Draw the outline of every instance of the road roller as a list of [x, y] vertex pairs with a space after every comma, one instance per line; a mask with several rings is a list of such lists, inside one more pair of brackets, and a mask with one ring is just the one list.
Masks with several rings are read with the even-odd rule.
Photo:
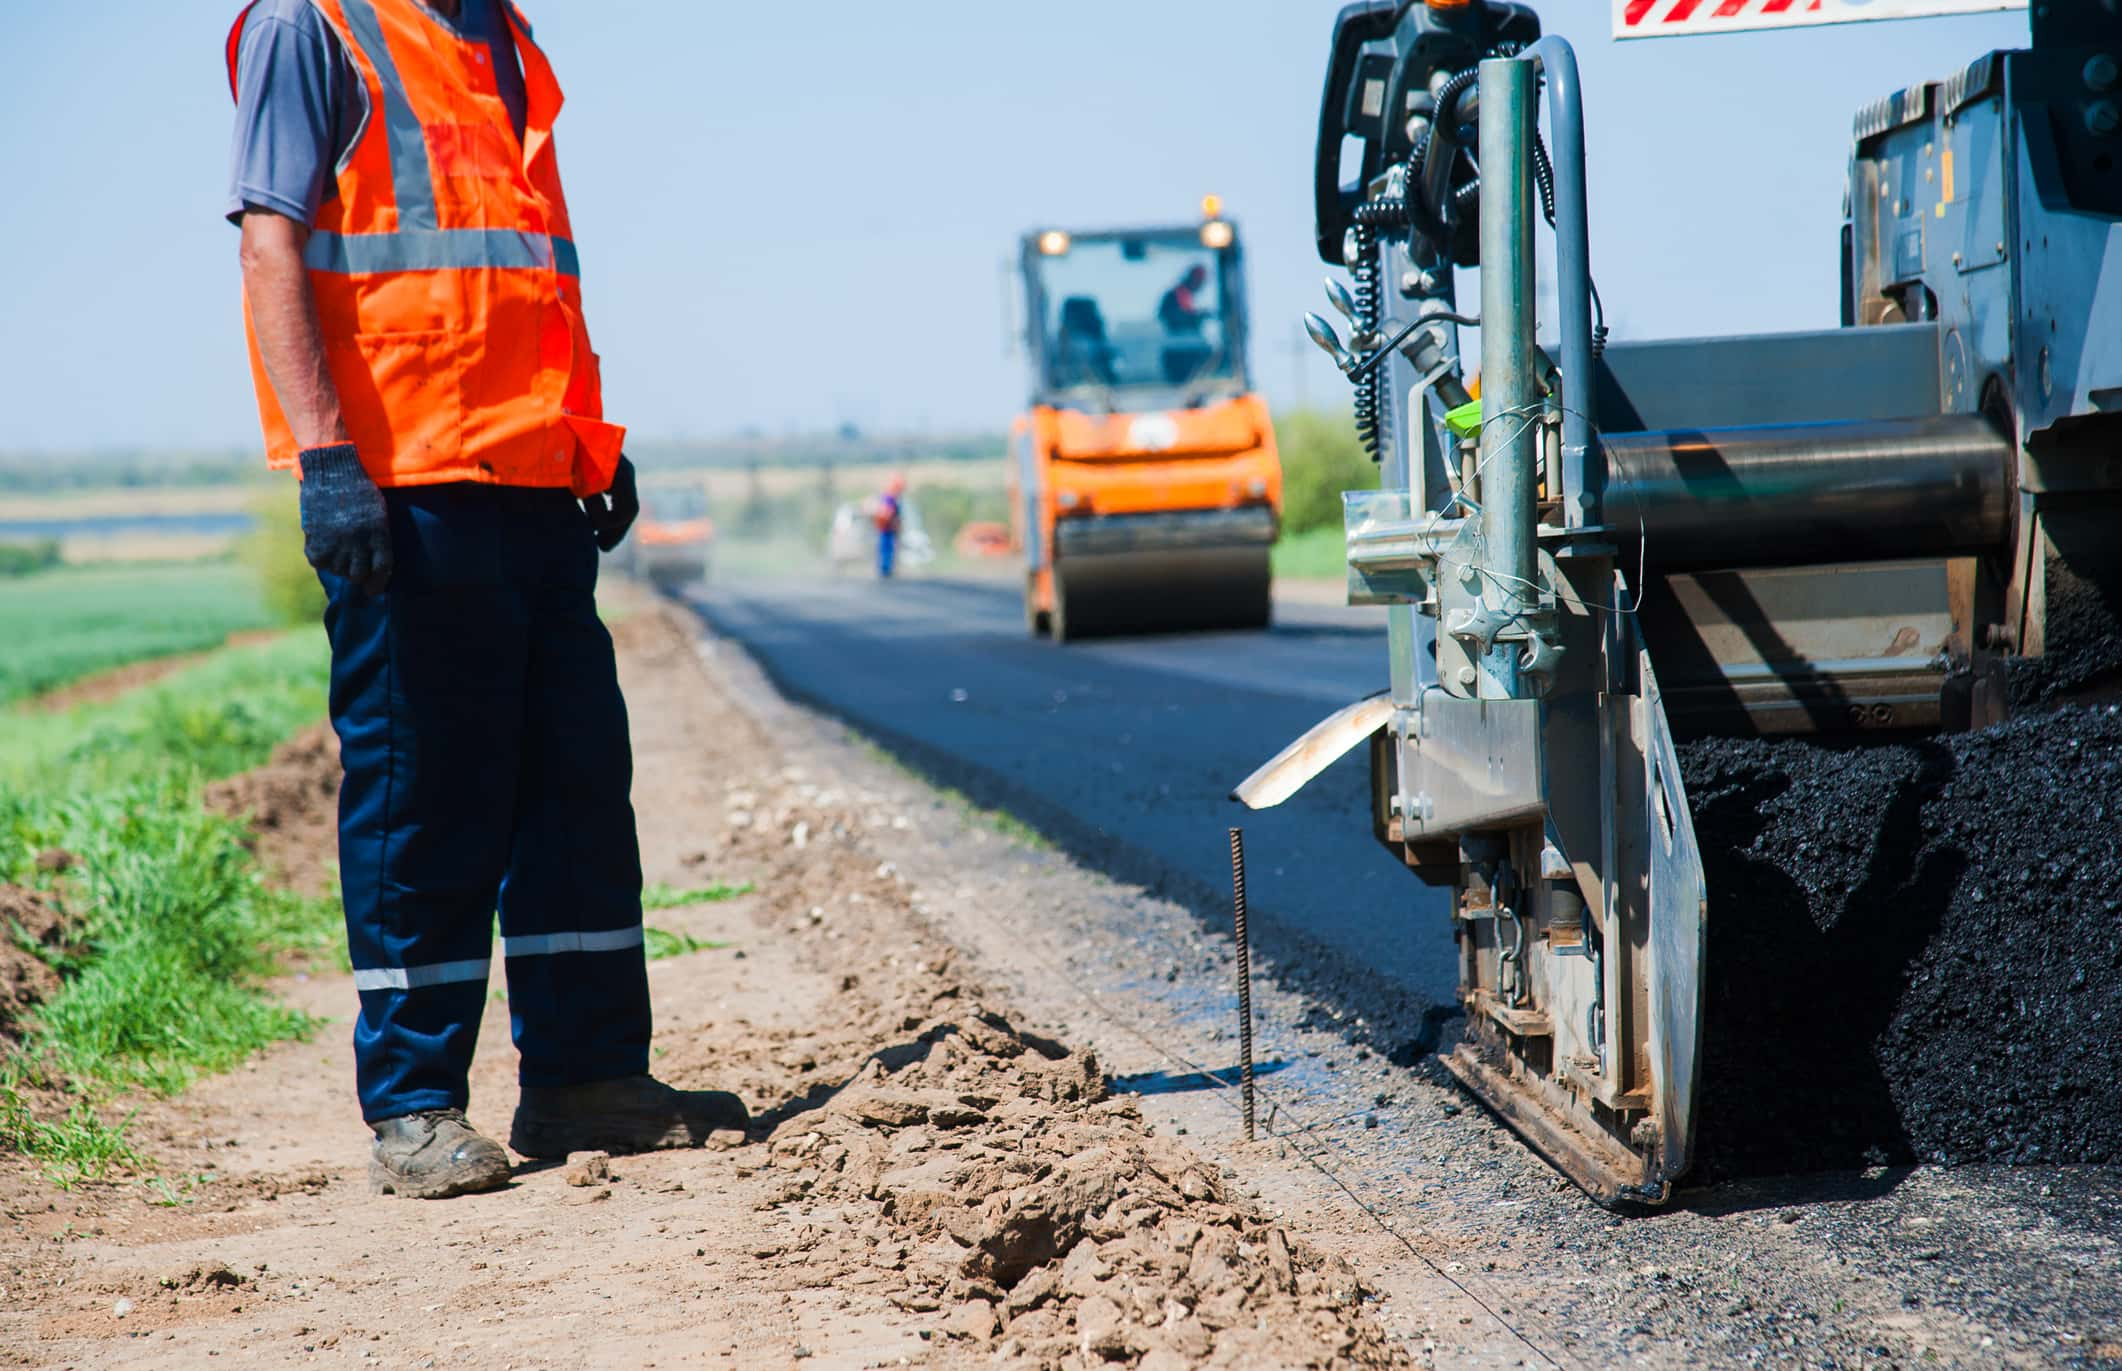
[[[1418, 879], [1445, 892], [1466, 1028], [1443, 1065], [1592, 1198], [1615, 1207], [1665, 1204], [1694, 1159], [1702, 1084], [1706, 930], [1720, 906], [1705, 877], [1675, 743], [1703, 735], [1811, 735], [1828, 743], [1971, 728], [2115, 685], [2122, 598], [2122, 18], [2111, 4], [2033, 5], [2030, 44], [1879, 99], [1855, 114], [1842, 224], [1840, 325], [1811, 332], [1609, 343], [1587, 230], [1583, 100], [1574, 52], [1526, 6], [1489, 0], [1363, 0], [1336, 17], [1314, 166], [1315, 215], [1332, 311], [1306, 323], [1356, 387], [1356, 420], [1379, 465], [1379, 486], [1344, 497], [1349, 601], [1386, 607], [1390, 689], [1333, 714], [1238, 787], [1240, 801], [1276, 804], [1342, 753], [1369, 744], [1372, 830]], [[1470, 393], [1458, 330], [1479, 324], [1479, 396]], [[1478, 312], [1455, 290], [1454, 271], [1479, 266]], [[1553, 281], [1539, 282], [1540, 237], [1551, 240]], [[1699, 6], [1703, 21], [1761, 7]], [[1617, 27], [1654, 7], [1617, 2]]]
[[1020, 247], [1026, 347], [1033, 377], [1029, 407], [1012, 425], [1011, 532], [1025, 560], [1025, 607], [1030, 632], [1063, 641], [1111, 632], [1265, 627], [1270, 618], [1270, 551], [1278, 533], [1282, 478], [1270, 413], [1249, 372], [1242, 251], [1236, 226], [1208, 196], [1199, 223], [1159, 228], [1089, 231], [1048, 228], [1025, 234]]

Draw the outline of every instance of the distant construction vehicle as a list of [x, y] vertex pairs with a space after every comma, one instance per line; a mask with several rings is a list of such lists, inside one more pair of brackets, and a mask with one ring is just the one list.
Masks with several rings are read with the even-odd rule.
[[632, 535], [617, 552], [620, 568], [664, 590], [675, 590], [704, 581], [708, 574], [716, 530], [709, 514], [706, 493], [697, 483], [648, 485], [641, 488], [642, 512]]
[[1030, 408], [1012, 427], [1011, 530], [1026, 559], [1025, 606], [1030, 629], [1059, 641], [1115, 631], [1263, 627], [1270, 621], [1270, 550], [1278, 531], [1283, 482], [1270, 414], [1249, 376], [1242, 257], [1236, 228], [1210, 196], [1200, 223], [1172, 227], [1084, 232], [1050, 228], [1024, 236], [1020, 257], [1033, 385]]
[[[1574, 52], [1525, 6], [1489, 0], [1365, 0], [1340, 12], [1314, 165], [1319, 252], [1354, 280], [1327, 286], [1353, 337], [1314, 315], [1308, 328], [1358, 386], [1357, 422], [1381, 464], [1381, 488], [1348, 497], [1349, 600], [1387, 607], [1391, 689], [1333, 715], [1239, 787], [1248, 805], [1276, 804], [1348, 749], [1370, 741], [1374, 832], [1418, 877], [1449, 892], [1467, 1040], [1443, 1060], [1461, 1082], [1602, 1203], [1662, 1204], [1693, 1159], [1703, 1081], [1707, 931], [1732, 904], [1706, 881], [1676, 742], [1701, 734], [1854, 736], [1967, 729], [2113, 679], [2122, 616], [2122, 22], [2112, 4], [2035, 3], [2028, 49], [1989, 53], [1943, 79], [1891, 93], [1856, 113], [1841, 241], [1841, 328], [1606, 345], [1590, 255], [1583, 114]], [[1696, 5], [1616, 0], [1620, 37], [1972, 9], [1969, 0]], [[1536, 233], [1555, 239], [1555, 351], [1535, 345]], [[1482, 395], [1468, 394], [1455, 329], [1480, 325]], [[1480, 266], [1479, 321], [1458, 314], [1453, 272]], [[1342, 184], [1343, 144], [1360, 144], [1360, 177]]]

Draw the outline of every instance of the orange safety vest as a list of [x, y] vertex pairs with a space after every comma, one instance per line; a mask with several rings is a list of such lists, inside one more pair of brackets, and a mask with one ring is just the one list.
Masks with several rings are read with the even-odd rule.
[[[503, 3], [526, 79], [526, 128], [520, 142], [495, 85], [484, 42], [466, 42], [414, 0], [310, 0], [340, 37], [367, 87], [370, 116], [337, 172], [337, 197], [322, 205], [305, 252], [329, 364], [349, 432], [370, 475], [385, 488], [462, 481], [598, 493], [609, 487], [626, 431], [603, 421], [600, 370], [583, 319], [577, 260], [551, 130], [564, 98], [548, 62], [514, 4]], [[246, 300], [245, 319], [269, 462], [275, 470], [294, 466], [298, 448], [262, 364]], [[232, 93], [247, 5], [230, 33], [227, 52]]]

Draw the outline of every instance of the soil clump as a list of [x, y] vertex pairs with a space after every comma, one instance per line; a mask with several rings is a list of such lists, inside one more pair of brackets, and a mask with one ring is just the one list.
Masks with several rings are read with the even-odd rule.
[[246, 820], [252, 836], [250, 846], [272, 879], [302, 894], [313, 896], [327, 892], [335, 883], [337, 797], [342, 771], [337, 737], [328, 724], [315, 725], [278, 746], [265, 766], [210, 784], [204, 798], [211, 812]]
[[54, 964], [71, 950], [72, 928], [63, 911], [46, 897], [19, 886], [0, 884], [0, 1045], [13, 1046], [23, 1040], [28, 1016], [58, 993], [62, 980]]
[[2122, 712], [2101, 705], [2023, 716], [1971, 735], [1870, 746], [1830, 747], [1802, 741], [1702, 740], [1682, 745], [1681, 758], [1708, 881], [1710, 910], [1699, 1174], [1705, 1179], [1893, 1163], [2114, 1163], [2122, 1160], [2122, 855]]

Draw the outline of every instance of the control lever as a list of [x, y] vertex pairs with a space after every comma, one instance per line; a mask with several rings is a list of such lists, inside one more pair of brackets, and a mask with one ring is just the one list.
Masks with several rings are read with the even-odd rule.
[[1331, 324], [1319, 314], [1307, 312], [1304, 317], [1304, 327], [1311, 340], [1331, 357], [1339, 369], [1345, 374], [1356, 365], [1357, 360], [1342, 344]]
[[1351, 291], [1339, 281], [1329, 277], [1324, 280], [1323, 284], [1329, 303], [1346, 319], [1352, 324], [1358, 324], [1357, 307]]

